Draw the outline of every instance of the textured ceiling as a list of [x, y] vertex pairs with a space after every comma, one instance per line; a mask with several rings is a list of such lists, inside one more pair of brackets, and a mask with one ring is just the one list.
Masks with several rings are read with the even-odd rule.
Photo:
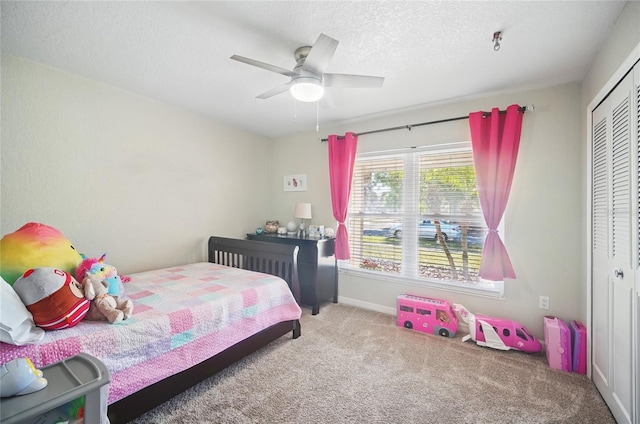
[[[487, 93], [534, 88], [581, 80], [626, 2], [613, 1], [340, 1], [169, 2], [25, 1], [1, 1], [2, 50], [109, 85], [208, 115], [237, 127], [270, 137], [315, 130], [318, 111], [320, 126], [413, 107]], [[257, 95], [288, 81], [287, 77], [228, 59], [236, 54], [290, 69], [296, 64], [292, 53], [300, 46], [312, 44], [321, 32], [341, 42], [326, 72], [385, 76], [383, 88], [371, 89], [330, 88], [319, 105], [295, 102], [287, 92], [267, 100], [255, 99]], [[496, 31], [504, 32], [500, 51], [493, 51], [492, 35]]]

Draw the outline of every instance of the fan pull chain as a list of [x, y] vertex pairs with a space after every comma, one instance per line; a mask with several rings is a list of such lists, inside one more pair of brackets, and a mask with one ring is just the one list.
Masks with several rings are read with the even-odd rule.
[[293, 122], [296, 123], [297, 121], [297, 102], [294, 98], [294, 107]]
[[319, 132], [319, 101], [317, 101], [316, 104], [316, 132]]

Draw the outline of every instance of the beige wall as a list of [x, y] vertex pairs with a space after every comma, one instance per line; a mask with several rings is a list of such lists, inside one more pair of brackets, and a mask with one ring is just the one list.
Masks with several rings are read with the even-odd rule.
[[640, 39], [640, 1], [628, 1], [612, 29], [610, 36], [604, 41], [597, 54], [587, 74], [583, 80], [582, 94], [584, 109], [590, 103], [611, 77], [612, 77], [624, 60], [628, 58], [632, 51], [637, 50]]
[[[410, 285], [370, 279], [339, 273], [339, 296], [343, 301], [374, 309], [394, 311], [397, 294], [408, 292], [445, 298], [451, 302], [461, 303], [471, 310], [519, 320], [538, 336], [542, 336], [542, 317], [548, 313], [568, 319], [580, 319], [579, 293], [583, 288], [579, 273], [583, 265], [582, 230], [583, 202], [580, 124], [580, 87], [577, 82], [549, 88], [494, 96], [400, 113], [394, 116], [349, 125], [324, 128], [323, 138], [330, 133], [359, 132], [466, 115], [470, 112], [498, 107], [503, 108], [511, 104], [534, 105], [536, 110], [525, 114], [518, 161], [508, 208], [505, 217], [505, 241], [518, 277], [505, 283], [505, 296], [503, 300], [490, 299], [450, 292], [432, 290]], [[274, 161], [273, 188], [274, 218], [290, 219], [294, 203], [299, 200], [311, 201], [313, 207], [314, 223], [335, 226], [335, 221], [332, 217], [327, 173], [328, 165], [326, 143], [318, 143], [316, 132], [280, 140], [275, 147], [275, 155], [295, 150], [302, 157], [314, 157], [314, 161]], [[358, 152], [364, 152], [469, 140], [468, 120], [364, 136], [359, 139]], [[303, 193], [284, 193], [278, 182], [287, 172], [308, 173], [309, 190]], [[539, 295], [550, 296], [551, 310], [538, 309]]]
[[108, 259], [122, 274], [206, 259], [205, 246], [207, 236], [212, 234], [240, 237], [262, 219], [268, 203], [267, 184], [261, 176], [268, 174], [268, 163], [263, 160], [271, 144], [269, 140], [183, 110], [12, 56], [2, 55], [1, 209], [0, 232], [6, 235], [30, 220], [58, 227], [72, 242], [78, 250], [92, 256], [108, 252]]

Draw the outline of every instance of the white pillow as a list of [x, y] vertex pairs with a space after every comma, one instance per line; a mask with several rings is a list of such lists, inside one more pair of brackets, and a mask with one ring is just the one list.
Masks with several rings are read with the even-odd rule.
[[28, 310], [12, 287], [0, 276], [0, 318], [0, 341], [19, 346], [27, 344], [34, 344], [43, 339], [45, 333], [43, 329], [35, 325], [32, 314]]

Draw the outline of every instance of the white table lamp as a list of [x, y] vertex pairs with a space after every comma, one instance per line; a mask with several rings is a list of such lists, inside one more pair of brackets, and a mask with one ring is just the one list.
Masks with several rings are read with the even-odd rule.
[[311, 204], [309, 203], [297, 203], [294, 210], [294, 217], [301, 219], [300, 228], [300, 236], [303, 237], [305, 232], [304, 227], [304, 219], [312, 219]]

